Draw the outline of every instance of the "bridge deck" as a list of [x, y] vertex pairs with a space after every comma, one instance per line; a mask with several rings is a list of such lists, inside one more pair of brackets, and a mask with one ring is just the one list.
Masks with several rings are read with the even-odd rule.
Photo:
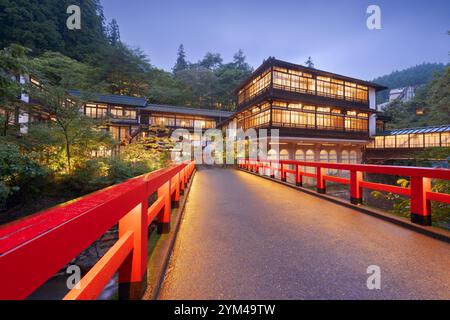
[[[359, 298], [370, 299], [388, 298], [395, 299], [450, 298], [450, 245], [356, 211], [240, 171], [216, 168], [199, 170], [194, 180], [166, 278], [160, 293], [160, 299], [351, 299]], [[378, 265], [381, 269], [381, 290], [368, 290], [366, 286], [367, 277], [366, 270], [369, 265]]]

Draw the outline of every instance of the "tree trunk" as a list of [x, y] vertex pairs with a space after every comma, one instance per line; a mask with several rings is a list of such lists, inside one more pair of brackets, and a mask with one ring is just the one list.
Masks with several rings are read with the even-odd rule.
[[7, 135], [7, 131], [9, 122], [9, 119], [10, 115], [8, 111], [5, 112], [5, 117], [3, 125], [2, 136], [6, 136]]
[[66, 145], [66, 156], [68, 172], [69, 174], [71, 171], [71, 160], [70, 147], [70, 143], [66, 132], [64, 133]]

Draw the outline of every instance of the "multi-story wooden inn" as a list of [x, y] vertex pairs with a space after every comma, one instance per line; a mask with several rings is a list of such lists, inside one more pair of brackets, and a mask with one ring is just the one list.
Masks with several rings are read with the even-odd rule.
[[376, 133], [377, 127], [382, 128], [384, 123], [376, 118], [376, 93], [387, 88], [377, 84], [311, 68], [278, 60], [270, 57], [247, 79], [236, 89], [237, 99], [237, 113], [221, 124], [223, 128], [241, 128], [245, 131], [250, 128], [261, 129], [268, 129], [269, 133], [274, 129], [279, 129], [279, 144], [277, 149], [272, 145], [268, 145], [269, 157], [274, 158], [329, 162], [360, 162], [364, 146], [370, 142], [370, 137]]

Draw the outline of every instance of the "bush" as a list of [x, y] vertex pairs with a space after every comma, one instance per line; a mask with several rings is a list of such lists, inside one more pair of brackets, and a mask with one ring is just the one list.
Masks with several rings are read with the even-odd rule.
[[48, 175], [48, 170], [31, 159], [26, 155], [22, 154], [17, 146], [9, 144], [0, 145], [0, 201], [2, 209], [6, 209], [6, 205], [10, 198], [15, 195], [34, 193], [38, 192], [45, 182]]

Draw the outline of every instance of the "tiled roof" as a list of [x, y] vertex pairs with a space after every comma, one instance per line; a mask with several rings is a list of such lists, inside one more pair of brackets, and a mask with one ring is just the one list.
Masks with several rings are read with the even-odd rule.
[[396, 135], [409, 134], [414, 134], [429, 133], [450, 132], [450, 124], [446, 124], [448, 125], [432, 126], [424, 127], [412, 128], [398, 129], [388, 130], [378, 134], [376, 135], [380, 136]]
[[233, 112], [226, 111], [222, 111], [210, 109], [193, 108], [169, 105], [151, 104], [147, 104], [145, 110], [157, 112], [177, 113], [182, 114], [192, 115], [205, 116], [220, 118], [227, 118], [231, 116]]
[[[119, 95], [107, 94], [95, 94], [91, 97], [88, 98], [94, 102], [122, 105], [140, 107], [145, 107], [147, 103], [147, 98]], [[80, 96], [83, 94], [77, 90], [68, 90], [68, 93], [75, 96]]]

